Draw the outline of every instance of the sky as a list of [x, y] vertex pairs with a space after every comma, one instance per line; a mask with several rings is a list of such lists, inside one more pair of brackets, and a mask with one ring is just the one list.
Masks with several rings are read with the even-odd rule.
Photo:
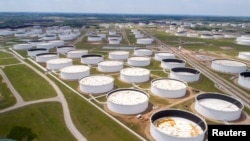
[[0, 0], [0, 12], [44, 12], [75, 13], [103, 13], [126, 14], [155, 14], [178, 15], [198, 15], [221, 16], [245, 16], [250, 17], [250, 0]]

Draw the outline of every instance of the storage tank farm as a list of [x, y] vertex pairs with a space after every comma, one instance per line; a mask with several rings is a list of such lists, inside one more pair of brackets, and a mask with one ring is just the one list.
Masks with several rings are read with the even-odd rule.
[[228, 95], [215, 93], [210, 92], [208, 93], [203, 93], [196, 96], [195, 101], [195, 110], [202, 115], [208, 118], [216, 120], [225, 121], [233, 121], [238, 120], [241, 116], [242, 111], [244, 107], [244, 106], [240, 100]]
[[168, 52], [158, 52], [154, 54], [154, 59], [158, 61], [162, 61], [164, 59], [175, 59], [175, 57], [176, 59], [175, 54]]
[[81, 58], [81, 63], [84, 64], [91, 65], [95, 65], [104, 60], [103, 55], [95, 54], [89, 54], [85, 55], [82, 55]]
[[186, 61], [181, 59], [162, 59], [161, 64], [161, 66], [162, 68], [170, 70], [170, 69], [180, 67], [185, 67], [186, 63]]
[[108, 61], [103, 61], [98, 63], [98, 70], [102, 72], [118, 72], [123, 69], [123, 64], [125, 64], [121, 61], [107, 60]]
[[142, 48], [135, 48], [134, 51], [134, 55], [137, 56], [150, 56], [154, 53], [153, 52], [151, 49]]
[[114, 78], [112, 76], [104, 75], [89, 75], [91, 76], [83, 77], [83, 78], [79, 80], [79, 83], [80, 87], [79, 87], [81, 92], [91, 94], [93, 95], [105, 93], [111, 91], [114, 87]]
[[151, 58], [149, 57], [135, 56], [137, 57], [131, 57], [127, 59], [127, 64], [131, 66], [137, 67], [148, 66], [150, 65]]
[[236, 38], [236, 43], [240, 45], [250, 46], [250, 36], [246, 35], [242, 35], [242, 36]]
[[14, 50], [27, 50], [33, 48], [32, 44], [26, 43], [22, 43], [24, 44], [15, 44], [13, 47]]
[[64, 46], [66, 45], [62, 46], [57, 46], [56, 49], [58, 53], [65, 54], [68, 52], [76, 49], [75, 46], [70, 46], [72, 45]]
[[53, 59], [46, 61], [46, 65], [47, 69], [57, 71], [65, 67], [73, 65], [72, 61], [73, 63], [72, 59], [68, 58], [55, 58], [57, 59]]
[[238, 81], [237, 81], [239, 85], [245, 88], [250, 89], [250, 72], [241, 72], [238, 77]]
[[88, 41], [93, 42], [101, 42], [102, 40], [102, 36], [94, 35], [89, 35], [88, 37]]
[[48, 53], [49, 52], [48, 49], [44, 48], [30, 48], [32, 49], [28, 49], [27, 52], [28, 56], [33, 57], [37, 55], [38, 54], [44, 53]]
[[59, 58], [59, 55], [56, 53], [39, 53], [41, 54], [36, 54], [35, 60], [37, 61], [35, 62], [39, 62], [44, 63], [48, 61], [48, 60], [55, 59]]
[[131, 68], [125, 68], [120, 71], [120, 79], [125, 82], [130, 83], [138, 83], [147, 82], [150, 78], [150, 70], [143, 68], [138, 67], [135, 67]]
[[51, 40], [53, 41], [49, 41], [47, 42], [53, 45], [53, 47], [62, 46], [66, 43], [62, 40]]
[[37, 45], [43, 43], [47, 43], [41, 40], [33, 40], [31, 41], [27, 42], [33, 46], [31, 47], [36, 47]]
[[128, 59], [129, 55], [129, 52], [127, 51], [112, 51], [110, 52], [109, 53], [108, 58], [112, 60], [124, 60]]
[[163, 78], [156, 78], [151, 81], [151, 86], [150, 91], [155, 95], [165, 98], [180, 98], [186, 95], [187, 89], [188, 86], [186, 82], [177, 79]]
[[81, 56], [86, 55], [88, 54], [88, 50], [84, 50], [78, 49], [77, 50], [73, 50], [69, 51], [66, 53], [68, 58], [73, 58], [71, 59], [79, 58], [80, 60]]
[[44, 43], [40, 43], [36, 45], [36, 48], [45, 48], [49, 50], [50, 49], [51, 49], [55, 47], [52, 43], [46, 42]]
[[111, 91], [106, 95], [107, 99], [107, 108], [111, 111], [119, 114], [130, 115], [138, 114], [144, 112], [148, 107], [149, 100], [149, 96], [146, 92], [139, 90], [135, 89], [123, 88], [121, 89], [116, 89]]
[[207, 129], [207, 124], [205, 120], [199, 116], [190, 112], [185, 110], [173, 109], [168, 109], [164, 110], [165, 109], [154, 112], [150, 118], [150, 133], [153, 138], [157, 141], [202, 141], [204, 140]]
[[250, 61], [250, 52], [239, 52], [238, 54], [238, 58], [245, 60]]
[[146, 45], [153, 44], [151, 43], [155, 40], [151, 38], [139, 38], [138, 40], [137, 38], [136, 44], [142, 45]]
[[172, 68], [170, 71], [170, 75], [169, 77], [174, 79], [178, 79], [183, 81], [186, 82], [195, 82], [199, 80], [200, 78], [200, 71], [192, 68], [184, 67], [179, 67], [177, 68]]
[[244, 63], [237, 61], [233, 60], [221, 59], [216, 59], [212, 61], [211, 66], [212, 69], [223, 73], [239, 73], [243, 72], [247, 70], [247, 65]]
[[61, 69], [60, 70], [60, 76], [62, 79], [69, 80], [78, 80], [82, 78], [90, 75], [90, 68], [89, 66], [81, 65], [71, 65], [73, 66], [68, 66]]

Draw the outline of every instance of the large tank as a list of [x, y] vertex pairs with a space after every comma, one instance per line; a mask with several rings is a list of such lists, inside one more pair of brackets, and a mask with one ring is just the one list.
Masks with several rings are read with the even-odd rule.
[[47, 34], [49, 35], [45, 35], [42, 39], [46, 41], [50, 41], [55, 40], [57, 39], [57, 35], [53, 34]]
[[42, 48], [51, 49], [55, 47], [52, 43], [40, 43], [35, 46], [38, 48]]
[[103, 56], [102, 55], [94, 54], [89, 54], [87, 55], [82, 55], [81, 58], [81, 63], [90, 65], [97, 64], [102, 61], [103, 61]]
[[161, 97], [170, 98], [179, 98], [185, 96], [187, 88], [187, 83], [180, 80], [167, 78], [158, 78], [151, 81], [151, 92], [156, 95]]
[[113, 39], [121, 41], [122, 39], [123, 38], [119, 35], [109, 35], [108, 38], [108, 40], [112, 40]]
[[75, 46], [69, 46], [71, 45], [67, 46], [59, 46], [55, 48], [57, 48], [57, 52], [60, 53], [64, 54], [70, 51], [75, 50]]
[[88, 50], [72, 50], [67, 52], [67, 57], [70, 58], [81, 58], [81, 56], [86, 55], [88, 54]]
[[168, 52], [159, 52], [154, 54], [154, 59], [158, 61], [162, 61], [164, 59], [175, 59], [175, 54]]
[[55, 47], [60, 46], [62, 46], [64, 45], [64, 41], [62, 40], [54, 40], [47, 42], [51, 44]]
[[144, 66], [149, 66], [150, 64], [150, 59], [151, 61], [150, 57], [130, 57], [129, 59], [128, 57], [127, 63], [131, 66], [135, 66], [139, 67]]
[[123, 69], [123, 62], [119, 61], [114, 61], [111, 60], [107, 61], [103, 61], [98, 63], [98, 70], [102, 72], [118, 72]]
[[180, 67], [185, 67], [186, 63], [186, 61], [181, 59], [163, 59], [161, 62], [161, 67], [165, 69], [169, 69], [169, 70], [173, 68]]
[[92, 75], [83, 78], [79, 80], [80, 86], [80, 91], [85, 93], [94, 94], [98, 94], [105, 93], [112, 90], [114, 87], [114, 78], [110, 76], [100, 75]]
[[250, 36], [244, 35], [241, 36], [236, 38], [236, 40], [237, 44], [242, 45], [250, 46]]
[[139, 44], [145, 45], [152, 44], [152, 42], [155, 40], [151, 38], [139, 38], [141, 39], [137, 39], [136, 43]]
[[120, 44], [120, 40], [118, 39], [109, 39], [109, 44], [115, 45]]
[[247, 65], [244, 63], [238, 61], [232, 60], [220, 59], [216, 59], [212, 61], [211, 66], [212, 69], [220, 72], [227, 73], [239, 73], [243, 72], [247, 70]]
[[214, 38], [212, 34], [201, 34], [201, 36], [199, 37], [206, 39], [213, 39]]
[[192, 37], [196, 38], [200, 35], [197, 33], [188, 32], [186, 36], [188, 37]]
[[239, 84], [243, 87], [248, 88], [246, 89], [250, 89], [250, 72], [241, 72], [238, 77], [238, 84]]
[[32, 45], [31, 44], [27, 44], [23, 43], [25, 44], [15, 44], [13, 48], [15, 50], [27, 50], [32, 48]]
[[36, 54], [47, 53], [48, 53], [48, 50], [45, 48], [30, 48], [32, 49], [28, 49], [27, 52], [28, 56], [32, 56], [31, 57], [38, 55]]
[[219, 39], [224, 38], [224, 34], [213, 34], [213, 38], [215, 39]]
[[88, 36], [88, 41], [93, 42], [98, 42], [102, 41], [102, 37], [100, 36], [94, 35], [90, 35], [92, 36]]
[[239, 119], [240, 117], [244, 106], [243, 105], [239, 100], [232, 97], [224, 94], [210, 93], [204, 93], [196, 96], [195, 101], [195, 110], [205, 117], [218, 120], [227, 121], [233, 121]]
[[60, 75], [62, 79], [69, 80], [77, 80], [90, 75], [90, 68], [89, 66], [79, 65], [71, 65], [73, 66], [68, 66], [61, 69], [60, 70]]
[[37, 54], [36, 57], [36, 62], [47, 62], [48, 60], [55, 59], [59, 58], [59, 55], [56, 53], [39, 53], [41, 54]]
[[120, 79], [125, 82], [132, 83], [138, 83], [147, 82], [150, 78], [150, 71], [148, 69], [142, 68], [132, 67], [134, 68], [125, 68], [120, 71]]
[[179, 67], [177, 68], [172, 68], [170, 71], [170, 78], [181, 80], [187, 82], [194, 82], [199, 80], [200, 76], [200, 71], [197, 70], [192, 68], [183, 67]]
[[50, 70], [56, 70], [56, 71], [68, 66], [71, 66], [73, 64], [72, 61], [73, 63], [72, 59], [66, 58], [55, 58], [57, 59], [52, 59], [47, 61], [46, 64], [47, 68]]
[[150, 119], [150, 133], [155, 140], [158, 141], [202, 141], [205, 139], [205, 135], [207, 131], [207, 124], [205, 120], [197, 115], [194, 114], [188, 111], [176, 109], [169, 109], [165, 110], [161, 110], [154, 113], [152, 115]]
[[128, 89], [125, 88], [121, 89], [117, 89], [112, 91], [107, 94], [107, 106], [110, 111], [121, 114], [129, 115], [138, 114], [145, 111], [148, 107], [149, 95], [145, 92], [139, 90], [133, 89]]
[[34, 47], [35, 47], [39, 44], [44, 43], [46, 43], [40, 40], [33, 40], [28, 42], [30, 44]]
[[114, 60], [126, 60], [129, 56], [129, 52], [127, 51], [111, 51], [113, 52], [109, 52], [109, 57], [107, 58]]
[[239, 58], [241, 59], [250, 61], [250, 52], [239, 52], [238, 57]]
[[142, 48], [135, 48], [134, 51], [134, 55], [137, 56], [150, 56], [154, 53], [153, 52], [151, 49]]
[[15, 33], [14, 36], [18, 38], [23, 38], [28, 36], [26, 32], [17, 32], [19, 33]]

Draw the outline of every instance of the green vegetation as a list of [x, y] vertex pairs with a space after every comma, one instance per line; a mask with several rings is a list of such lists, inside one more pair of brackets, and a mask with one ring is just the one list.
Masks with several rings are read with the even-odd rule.
[[[67, 141], [72, 141], [76, 140], [71, 134], [66, 127], [64, 120], [61, 104], [57, 103], [43, 103], [39, 104], [36, 104], [20, 108], [20, 109], [15, 110], [1, 114], [0, 115], [0, 128], [0, 138], [2, 138], [7, 137], [16, 126], [30, 129], [33, 134], [37, 136], [37, 140], [46, 141], [46, 140], [50, 141], [54, 140]], [[19, 134], [21, 134], [20, 131]]]
[[0, 109], [3, 109], [10, 106], [14, 105], [16, 103], [16, 99], [15, 98], [12, 94], [10, 90], [5, 82], [3, 82], [3, 79], [0, 75]]
[[23, 98], [25, 101], [41, 99], [56, 96], [56, 93], [52, 87], [46, 81], [35, 72], [26, 66], [24, 65], [17, 65], [15, 66], [9, 66], [4, 68], [3, 70], [16, 89]]
[[1, 51], [0, 52], [0, 58], [6, 58], [13, 57], [13, 55], [12, 54]]
[[135, 141], [139, 140], [139, 139], [122, 127], [114, 121], [98, 110], [93, 106], [86, 101], [80, 98], [74, 93], [68, 89], [63, 86], [63, 85], [56, 81], [57, 84], [63, 92], [68, 103], [71, 113], [72, 118], [79, 131], [90, 141], [102, 140], [103, 141], [116, 141], [114, 140], [125, 141], [131, 140]]
[[19, 61], [15, 58], [10, 58], [6, 59], [0, 59], [0, 65], [8, 65], [20, 63], [20, 61]]

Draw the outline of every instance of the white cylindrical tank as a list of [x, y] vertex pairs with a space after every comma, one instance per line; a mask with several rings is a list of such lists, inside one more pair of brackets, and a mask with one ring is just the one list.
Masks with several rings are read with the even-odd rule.
[[233, 121], [239, 119], [241, 116], [242, 111], [244, 107], [244, 105], [238, 100], [230, 96], [224, 95], [226, 94], [208, 93], [204, 93], [196, 96], [195, 101], [195, 110], [205, 117], [218, 120], [227, 121]]
[[250, 36], [244, 35], [241, 36], [236, 38], [236, 40], [237, 44], [241, 45], [245, 45], [249, 46], [250, 44]]
[[60, 53], [64, 54], [70, 51], [75, 50], [75, 46], [57, 46], [59, 47], [55, 47], [57, 48], [57, 52]]
[[137, 38], [143, 38], [144, 36], [144, 34], [138, 33], [136, 33], [135, 36], [135, 38], [139, 39]]
[[219, 39], [224, 38], [224, 34], [213, 34], [214, 39]]
[[239, 58], [241, 59], [250, 61], [250, 52], [239, 52], [238, 57]]
[[50, 43], [53, 45], [53, 47], [62, 46], [64, 45], [64, 41], [62, 40], [54, 40], [47, 42]]
[[154, 53], [153, 52], [151, 49], [142, 48], [135, 48], [134, 51], [134, 55], [137, 56], [150, 56]]
[[205, 120], [197, 115], [185, 110], [173, 109], [169, 109], [165, 110], [161, 110], [154, 113], [152, 115], [150, 119], [150, 133], [155, 140], [158, 141], [203, 141], [205, 137], [207, 130], [207, 124]]
[[71, 65], [73, 66], [68, 66], [61, 69], [60, 70], [60, 75], [62, 79], [69, 80], [77, 80], [90, 75], [90, 68], [89, 66], [79, 65]]
[[40, 40], [33, 40], [28, 42], [30, 44], [34, 47], [35, 47], [39, 44], [44, 43], [46, 43]]
[[81, 56], [86, 55], [88, 54], [88, 50], [72, 50], [67, 52], [67, 57], [70, 58], [81, 58]]
[[187, 32], [185, 31], [179, 31], [178, 33], [178, 31], [174, 34], [177, 36], [186, 36], [187, 34]]
[[228, 33], [223, 36], [226, 38], [236, 38], [240, 35], [236, 34], [228, 34]]
[[15, 50], [27, 50], [32, 48], [32, 45], [30, 44], [15, 44], [13, 48]]
[[110, 35], [109, 37], [108, 35], [108, 40], [116, 39], [117, 40], [121, 41], [122, 39], [122, 37], [118, 35]]
[[90, 65], [94, 64], [98, 64], [99, 62], [103, 61], [103, 56], [102, 55], [94, 54], [90, 54], [86, 55], [82, 55], [81, 58], [81, 63]]
[[19, 33], [15, 33], [14, 36], [20, 38], [27, 37], [28, 36], [27, 33], [23, 32], [17, 32]]
[[105, 93], [112, 90], [114, 87], [114, 78], [110, 76], [98, 75], [91, 75], [93, 76], [88, 76], [83, 78], [79, 80], [80, 86], [80, 91], [86, 93], [92, 94], [96, 94]]
[[194, 33], [188, 32], [186, 36], [189, 37], [198, 37], [200, 35], [198, 33]]
[[169, 69], [169, 70], [173, 68], [180, 67], [185, 67], [186, 61], [181, 59], [163, 59], [161, 62], [161, 67], [165, 69]]
[[131, 66], [135, 66], [139, 67], [144, 66], [149, 66], [150, 64], [150, 60], [152, 60], [148, 57], [130, 57], [129, 59], [128, 57], [127, 63]]
[[59, 55], [56, 53], [40, 53], [42, 54], [37, 54], [36, 57], [36, 62], [47, 62], [48, 60], [55, 59], [59, 58]]
[[41, 44], [37, 44], [36, 47], [39, 48], [43, 48], [50, 49], [54, 48], [54, 45], [50, 43], [39, 43]]
[[139, 90], [133, 89], [128, 89], [125, 88], [121, 89], [117, 89], [112, 91], [107, 94], [107, 106], [110, 111], [121, 114], [129, 115], [138, 114], [145, 111], [148, 107], [149, 95], [145, 92]]
[[179, 67], [177, 68], [172, 68], [170, 71], [170, 76], [168, 77], [175, 79], [181, 80], [187, 82], [194, 82], [199, 80], [200, 76], [200, 71], [199, 71], [195, 69], [183, 67]]
[[120, 71], [120, 79], [125, 82], [132, 83], [138, 83], [147, 82], [150, 78], [150, 71], [147, 69], [143, 68], [139, 68], [133, 67], [135, 68], [125, 68]]
[[129, 52], [127, 51], [111, 51], [113, 52], [109, 52], [109, 57], [107, 58], [114, 60], [126, 60], [129, 56]]
[[151, 38], [140, 38], [142, 39], [137, 39], [136, 43], [139, 44], [145, 45], [152, 44], [152, 42], [155, 40]]
[[220, 72], [227, 73], [239, 73], [243, 72], [247, 70], [247, 65], [244, 63], [237, 61], [232, 60], [220, 59], [216, 59], [212, 61], [211, 66], [212, 69]]
[[120, 44], [120, 40], [118, 39], [109, 39], [109, 44], [117, 44], [115, 45]]
[[50, 41], [55, 40], [57, 39], [57, 35], [51, 34], [47, 35], [45, 35], [42, 39], [46, 41]]
[[175, 58], [175, 54], [168, 52], [159, 52], [154, 54], [154, 59], [158, 61], [162, 61], [164, 59], [174, 59]]
[[239, 84], [243, 87], [249, 89], [250, 89], [250, 72], [241, 72], [238, 77], [238, 84]]
[[102, 41], [102, 37], [100, 36], [90, 35], [92, 36], [88, 36], [88, 41], [93, 42], [98, 42]]
[[199, 37], [206, 39], [213, 39], [214, 38], [212, 34], [201, 34], [201, 36]]
[[101, 61], [103, 62], [99, 62], [98, 65], [98, 70], [102, 72], [118, 72], [123, 69], [123, 62], [119, 61]]
[[59, 70], [65, 67], [70, 66], [73, 64], [72, 61], [73, 63], [72, 59], [66, 58], [55, 58], [57, 59], [52, 59], [47, 61], [46, 64], [48, 69], [51, 70]]
[[28, 49], [27, 52], [28, 56], [32, 56], [31, 57], [38, 55], [36, 54], [47, 53], [48, 53], [48, 50], [45, 48], [30, 48], [32, 49]]
[[187, 83], [180, 80], [175, 79], [163, 78], [158, 78], [151, 81], [151, 92], [156, 95], [161, 97], [170, 98], [179, 98], [185, 96], [187, 88]]

